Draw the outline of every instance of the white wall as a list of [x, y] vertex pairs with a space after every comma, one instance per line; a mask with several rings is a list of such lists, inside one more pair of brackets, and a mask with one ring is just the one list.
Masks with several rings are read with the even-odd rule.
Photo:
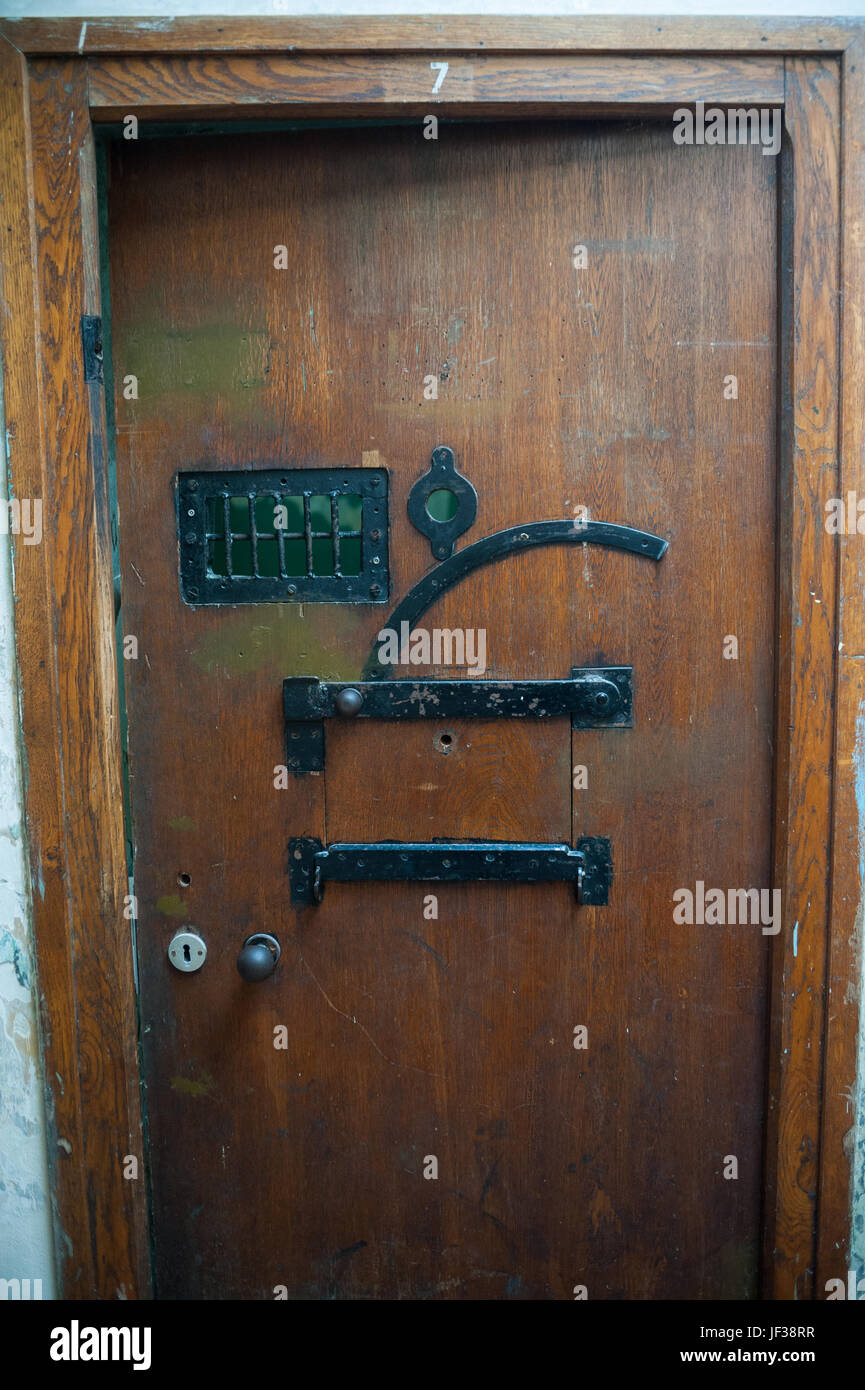
[[[51, 1239], [47, 1194], [42, 1078], [37, 1042], [27, 881], [21, 829], [21, 769], [18, 738], [8, 537], [0, 534], [0, 1278], [42, 1278], [44, 1297], [52, 1296]], [[424, 14], [424, 9], [406, 0], [213, 0], [0, 0], [0, 13], [8, 17], [240, 15]], [[430, 0], [429, 14], [558, 14], [562, 15], [617, 14], [800, 16], [863, 16], [865, 0], [732, 0], [701, 5], [688, 0], [515, 0]], [[852, 1266], [865, 1276], [865, 1123], [860, 1123], [854, 1140], [854, 1224]], [[863, 1028], [858, 1114], [865, 1120], [865, 1032]], [[863, 758], [860, 816], [865, 827], [865, 743], [859, 745]], [[0, 450], [0, 492], [5, 496], [5, 457]], [[865, 843], [863, 839], [862, 875], [865, 880]]]

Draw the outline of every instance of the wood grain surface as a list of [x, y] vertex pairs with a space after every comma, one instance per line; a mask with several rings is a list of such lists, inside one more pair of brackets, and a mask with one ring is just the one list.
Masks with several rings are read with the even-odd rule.
[[[826, 1028], [823, 1055], [823, 1084], [818, 1198], [819, 1220], [815, 1286], [818, 1298], [825, 1292], [827, 1280], [841, 1278], [850, 1265], [852, 1176], [854, 1172], [854, 1130], [862, 960], [861, 910], [865, 889], [861, 845], [863, 808], [861, 770], [865, 749], [865, 613], [861, 599], [865, 586], [865, 559], [860, 532], [835, 538], [838, 554], [838, 613], [835, 703], [834, 792], [831, 833], [832, 855], [831, 927], [826, 967]], [[839, 151], [843, 172], [841, 184], [841, 351], [838, 497], [865, 497], [865, 181], [865, 46], [861, 33], [844, 55]]]
[[[320, 131], [115, 145], [109, 187], [113, 366], [125, 633], [139, 636], [140, 660], [126, 663], [147, 1104], [152, 1138], [157, 1288], [164, 1297], [311, 1297], [570, 1298], [577, 1283], [599, 1298], [751, 1297], [757, 1292], [770, 940], [757, 926], [677, 926], [671, 895], [682, 886], [770, 887], [775, 538], [776, 194], [774, 163], [755, 148], [676, 148], [665, 125], [565, 124], [452, 128], [436, 144], [415, 128]], [[661, 563], [586, 547], [535, 551], [474, 575], [430, 610], [428, 625], [486, 629], [490, 678], [559, 677], [574, 664], [633, 664], [635, 729], [569, 733], [566, 723], [448, 723], [457, 741], [443, 754], [436, 724], [332, 724], [325, 773], [272, 787], [281, 754], [280, 681], [292, 673], [356, 679], [385, 616], [383, 609], [313, 604], [190, 610], [179, 599], [172, 479], [176, 469], [384, 465], [390, 473], [393, 600], [430, 568], [429, 545], [407, 520], [406, 495], [441, 442], [479, 490], [478, 522], [460, 543], [519, 522], [572, 515], [575, 508], [662, 534], [671, 546]], [[428, 884], [330, 885], [320, 908], [291, 910], [284, 868], [289, 835], [568, 836], [610, 835], [616, 872], [610, 907], [578, 910], [566, 885], [440, 885], [437, 920], [423, 917]], [[233, 965], [244, 936], [274, 930], [284, 949], [279, 971], [258, 987], [242, 983]], [[206, 935], [209, 959], [199, 975], [178, 976], [165, 959], [171, 934], [187, 922]], [[290, 270], [273, 270], [274, 245], [290, 246]], [[572, 765], [587, 767], [588, 788], [571, 792]], [[428, 373], [439, 377], [438, 401], [422, 397]], [[134, 374], [139, 399], [124, 400], [120, 383]], [[739, 660], [723, 659], [727, 635], [738, 636]], [[276, 1025], [288, 1026], [288, 1050], [273, 1049]], [[587, 245], [588, 268], [573, 268], [574, 245]], [[427, 1155], [439, 1158], [438, 1180], [422, 1177]], [[588, 1050], [573, 1047], [577, 1025], [589, 1027]], [[738, 1157], [738, 1180], [722, 1177], [727, 1155]], [[738, 400], [724, 400], [727, 375], [738, 376]]]
[[[786, 930], [774, 944], [768, 1152], [776, 1157], [766, 1176], [766, 1257], [776, 1298], [807, 1298], [811, 1291], [821, 1085], [821, 1049], [813, 1041], [822, 1035], [825, 1001], [825, 925], [828, 907], [833, 718], [833, 652], [837, 573], [836, 545], [825, 528], [827, 499], [837, 495], [838, 411], [838, 188], [837, 184], [838, 88], [835, 64], [789, 60], [785, 117], [790, 139], [781, 222], [782, 286], [782, 373], [789, 393], [782, 402], [779, 484], [779, 530], [781, 538], [776, 789], [777, 798], [774, 881], [784, 892]], [[807, 628], [801, 619], [804, 610], [812, 610]]]
[[253, 105], [280, 113], [303, 107], [333, 115], [356, 113], [358, 106], [373, 100], [380, 114], [422, 115], [430, 111], [453, 114], [513, 114], [516, 106], [561, 113], [580, 106], [581, 113], [634, 111], [679, 106], [697, 100], [767, 106], [779, 105], [783, 98], [783, 63], [775, 57], [693, 57], [518, 55], [451, 56], [443, 79], [427, 55], [331, 54], [306, 56], [275, 54], [258, 56], [130, 57], [90, 58], [87, 67], [91, 110], [95, 120], [119, 120], [132, 109], [151, 119], [240, 112]]
[[[104, 417], [92, 413], [81, 357], [81, 314], [99, 312], [92, 145], [81, 65], [38, 61], [25, 73], [4, 43], [2, 98], [18, 145], [14, 158], [3, 162], [4, 317], [15, 319], [15, 335], [5, 335], [4, 379], [11, 496], [40, 502], [43, 521], [42, 543], [31, 546], [16, 536], [15, 565], [19, 597], [16, 623], [27, 775], [25, 792], [38, 984], [49, 1106], [49, 1156], [59, 1282], [68, 1297], [136, 1298], [150, 1288], [131, 927], [122, 914], [128, 886], [122, 819], [121, 755], [113, 635], [113, 594], [106, 469], [95, 457], [98, 441], [104, 439]], [[127, 1154], [139, 1160], [139, 1179], [127, 1182], [123, 1171]], [[55, 110], [63, 102], [70, 118], [58, 127]], [[30, 142], [32, 164], [23, 158]]]
[[646, 52], [738, 53], [839, 53], [856, 40], [862, 22], [856, 19], [726, 16], [512, 16], [390, 16], [376, 15], [329, 17], [275, 15], [205, 17], [0, 19], [0, 32], [23, 52], [61, 54], [293, 51], [324, 52], [423, 50], [437, 51]]

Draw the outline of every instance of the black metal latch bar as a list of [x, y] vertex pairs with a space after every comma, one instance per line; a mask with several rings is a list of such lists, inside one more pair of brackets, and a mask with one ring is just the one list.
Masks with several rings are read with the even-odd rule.
[[424, 842], [334, 843], [326, 847], [314, 837], [298, 837], [289, 841], [289, 871], [292, 903], [299, 906], [321, 903], [326, 882], [412, 881], [461, 882], [488, 880], [531, 883], [555, 881], [573, 881], [577, 902], [588, 905], [607, 905], [612, 873], [610, 840], [600, 837], [579, 838], [576, 848], [563, 844], [443, 841]]
[[633, 721], [632, 667], [573, 668], [568, 679], [516, 681], [472, 680], [395, 680], [351, 683], [323, 682], [314, 677], [285, 678], [283, 688], [287, 767], [296, 774], [324, 769], [324, 720], [333, 717], [392, 719], [499, 718], [545, 718], [570, 715], [572, 728], [630, 727]]

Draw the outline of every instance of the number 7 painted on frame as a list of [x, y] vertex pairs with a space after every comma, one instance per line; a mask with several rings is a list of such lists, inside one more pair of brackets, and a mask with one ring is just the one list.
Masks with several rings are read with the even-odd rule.
[[438, 93], [442, 85], [449, 68], [449, 63], [446, 61], [432, 61], [429, 66], [433, 71], [438, 70], [438, 75], [432, 90], [432, 94]]

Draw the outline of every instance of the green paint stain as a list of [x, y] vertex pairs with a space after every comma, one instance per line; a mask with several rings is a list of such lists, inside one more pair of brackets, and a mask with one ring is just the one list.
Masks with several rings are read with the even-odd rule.
[[210, 397], [215, 393], [242, 401], [246, 393], [265, 388], [270, 369], [271, 338], [270, 334], [229, 323], [198, 326], [184, 330], [170, 329], [163, 325], [137, 325], [130, 330], [123, 345], [124, 374], [136, 375], [139, 385], [139, 397], [135, 404], [136, 410], [146, 409], [146, 402], [166, 394], [191, 393]]
[[207, 1072], [202, 1072], [199, 1080], [175, 1076], [171, 1081], [171, 1089], [176, 1092], [193, 1096], [201, 1096], [209, 1094], [215, 1085], [214, 1078]]
[[721, 1278], [726, 1297], [736, 1300], [753, 1300], [757, 1295], [758, 1248], [752, 1236], [743, 1241], [732, 1240], [724, 1244], [719, 1251]]
[[177, 917], [181, 917], [185, 916], [187, 910], [180, 898], [176, 895], [160, 897], [157, 901], [156, 906], [157, 911], [166, 915]]
[[359, 679], [374, 633], [369, 639], [350, 606], [304, 605], [303, 617], [297, 604], [273, 605], [273, 617], [266, 622], [261, 621], [260, 611], [241, 610], [231, 616], [226, 608], [221, 626], [207, 635], [190, 654], [195, 665], [209, 673], [225, 672], [238, 675], [266, 672], [277, 680], [294, 675], [315, 675], [327, 680]]
[[191, 831], [197, 829], [196, 824], [189, 816], [183, 816], [168, 820], [167, 824], [170, 829], [181, 831]]
[[20, 943], [7, 928], [1, 928], [0, 933], [0, 964], [12, 964], [18, 984], [22, 989], [30, 989], [30, 980], [26, 953]]

